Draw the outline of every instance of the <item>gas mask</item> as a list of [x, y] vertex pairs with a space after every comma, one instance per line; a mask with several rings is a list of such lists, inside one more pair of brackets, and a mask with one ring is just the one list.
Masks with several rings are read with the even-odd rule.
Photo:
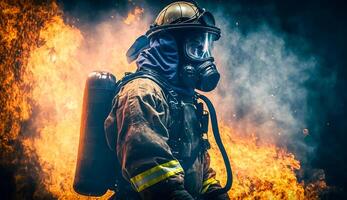
[[182, 51], [181, 56], [182, 62], [182, 66], [180, 70], [180, 78], [184, 85], [188, 87], [195, 88], [204, 92], [208, 92], [216, 88], [217, 85], [220, 78], [220, 75], [214, 63], [214, 59], [212, 55], [213, 45], [214, 39], [214, 35], [208, 32], [204, 32], [206, 33], [194, 34], [185, 38], [180, 46]]

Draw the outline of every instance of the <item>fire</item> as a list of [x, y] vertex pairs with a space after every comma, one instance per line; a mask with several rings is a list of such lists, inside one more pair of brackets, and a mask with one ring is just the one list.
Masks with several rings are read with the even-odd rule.
[[[39, 158], [39, 162], [43, 172], [42, 180], [46, 188], [57, 197], [65, 199], [73, 199], [79, 196], [73, 191], [72, 186], [77, 156], [77, 152], [79, 137], [80, 120], [84, 82], [91, 71], [99, 69], [111, 71], [119, 77], [120, 74], [133, 69], [126, 62], [124, 56], [127, 49], [118, 47], [107, 47], [111, 50], [107, 54], [118, 63], [109, 63], [108, 68], [103, 64], [87, 66], [82, 63], [85, 59], [91, 60], [93, 56], [85, 57], [81, 51], [81, 47], [86, 39], [79, 30], [71, 26], [64, 24], [63, 20], [61, 16], [54, 16], [40, 32], [40, 37], [45, 43], [40, 47], [31, 52], [29, 62], [27, 67], [34, 81], [32, 94], [36, 104], [39, 106], [39, 111], [35, 119], [35, 124], [38, 128], [37, 138], [33, 140], [29, 139], [23, 141], [27, 149], [34, 149]], [[134, 32], [133, 40], [138, 32]], [[116, 66], [125, 66], [120, 68]]]
[[135, 21], [139, 21], [141, 16], [144, 12], [144, 9], [142, 8], [137, 7], [132, 11], [134, 12], [129, 12], [127, 17], [123, 22], [128, 25], [129, 25]]
[[[232, 165], [234, 173], [234, 183], [232, 189], [228, 194], [234, 199], [305, 199], [303, 184], [298, 183], [294, 171], [300, 169], [300, 163], [295, 159], [294, 155], [271, 144], [258, 144], [256, 136], [241, 137], [225, 124], [221, 123], [220, 128], [223, 141], [225, 141], [225, 146], [232, 162]], [[212, 166], [217, 169], [217, 175], [223, 182], [225, 172], [223, 167], [223, 163], [213, 139], [212, 142], [212, 154], [214, 155], [212, 161]]]
[[[105, 70], [114, 73], [119, 79], [125, 71], [134, 71], [135, 65], [126, 64], [125, 52], [137, 36], [146, 31], [147, 27], [140, 17], [145, 11], [141, 8], [135, 8], [122, 23], [112, 21], [103, 23], [97, 28], [101, 35], [97, 36], [84, 35], [79, 29], [64, 22], [61, 14], [57, 10], [50, 15], [42, 15], [43, 26], [39, 31], [38, 38], [22, 38], [17, 41], [23, 43], [27, 40], [32, 41], [27, 45], [30, 53], [23, 55], [27, 62], [22, 62], [21, 68], [23, 72], [18, 84], [14, 73], [4, 69], [14, 63], [6, 63], [1, 66], [1, 80], [5, 92], [1, 91], [1, 105], [7, 105], [6, 112], [16, 117], [16, 123], [12, 123], [9, 139], [20, 139], [26, 153], [27, 159], [37, 158], [40, 175], [37, 179], [38, 185], [36, 189], [37, 196], [43, 188], [59, 199], [68, 199], [85, 198], [73, 192], [72, 185], [77, 157], [82, 100], [84, 83], [89, 72], [96, 70]], [[299, 161], [295, 159], [294, 155], [272, 144], [258, 144], [255, 136], [250, 137], [240, 136], [227, 123], [221, 123], [221, 134], [231, 160], [234, 173], [234, 182], [233, 187], [229, 194], [234, 199], [313, 199], [318, 197], [305, 195], [305, 185], [298, 182], [295, 173], [300, 167]], [[211, 152], [212, 158], [212, 165], [216, 169], [219, 179], [223, 182], [225, 178], [224, 166], [213, 139]], [[0, 30], [0, 35], [6, 35], [4, 46], [11, 47], [13, 38], [18, 38], [19, 32], [13, 29], [14, 21], [6, 26], [4, 30]], [[34, 137], [19, 138], [20, 124], [30, 119]], [[17, 7], [12, 7], [6, 4], [0, 3], [3, 13], [11, 12], [13, 16], [20, 11]], [[2, 97], [6, 93], [16, 100], [4, 102], [11, 98]], [[1, 134], [5, 133], [5, 125], [1, 124]], [[111, 192], [101, 198], [107, 198]], [[5, 143], [1, 141], [2, 150]], [[40, 41], [38, 46], [34, 41]], [[54, 3], [53, 8], [58, 9]], [[31, 29], [27, 25], [25, 29]], [[2, 115], [0, 119], [6, 119]]]

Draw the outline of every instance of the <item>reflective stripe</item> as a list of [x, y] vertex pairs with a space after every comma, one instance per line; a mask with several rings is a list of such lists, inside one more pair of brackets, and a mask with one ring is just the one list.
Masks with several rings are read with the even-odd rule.
[[166, 163], [159, 165], [139, 174], [129, 180], [133, 183], [132, 184], [136, 189], [139, 192], [149, 187], [178, 173], [183, 171], [183, 169], [180, 164], [177, 160], [173, 160]]
[[208, 189], [211, 185], [219, 183], [218, 182], [215, 178], [211, 177], [213, 178], [210, 178], [203, 182], [203, 187], [201, 193], [204, 194]]

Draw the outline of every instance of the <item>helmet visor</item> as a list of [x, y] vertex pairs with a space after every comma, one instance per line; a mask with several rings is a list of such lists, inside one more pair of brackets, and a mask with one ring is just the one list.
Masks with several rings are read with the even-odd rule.
[[187, 38], [185, 45], [185, 50], [188, 56], [193, 59], [196, 60], [204, 60], [212, 57], [213, 43], [214, 42], [213, 38], [213, 34], [207, 32], [202, 34], [192, 36], [192, 37]]

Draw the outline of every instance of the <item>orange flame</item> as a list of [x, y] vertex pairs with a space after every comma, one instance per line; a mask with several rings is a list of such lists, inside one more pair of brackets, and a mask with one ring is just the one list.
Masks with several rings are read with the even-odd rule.
[[[238, 136], [231, 128], [224, 124], [221, 124], [221, 134], [232, 163], [234, 173], [234, 182], [233, 187], [229, 194], [233, 199], [305, 199], [303, 185], [298, 182], [296, 177], [294, 171], [300, 168], [300, 163], [295, 158], [293, 154], [288, 153], [284, 150], [270, 144], [258, 144], [256, 136], [244, 137]], [[210, 140], [212, 143], [212, 149], [213, 155], [212, 164], [217, 170], [217, 174], [220, 180], [225, 180], [223, 176], [225, 173], [223, 166], [223, 162], [218, 153], [214, 140]]]
[[127, 17], [126, 20], [125, 18], [123, 22], [128, 25], [129, 25], [134, 22], [137, 21], [139, 21], [141, 16], [144, 12], [144, 9], [139, 7], [137, 7], [131, 12], [129, 12]]
[[[40, 38], [44, 43], [36, 48], [32, 45], [33, 49], [28, 57], [28, 62], [25, 66], [26, 72], [23, 77], [25, 83], [29, 84], [33, 89], [30, 94], [38, 110], [38, 114], [32, 115], [31, 110], [27, 108], [28, 102], [23, 101], [20, 114], [21, 121], [30, 117], [34, 119], [38, 131], [36, 139], [29, 138], [21, 140], [27, 152], [36, 152], [42, 170], [41, 181], [48, 191], [60, 199], [68, 199], [85, 198], [73, 192], [72, 185], [77, 155], [80, 119], [84, 83], [88, 73], [94, 70], [108, 70], [120, 78], [125, 71], [134, 71], [135, 65], [128, 65], [124, 56], [127, 49], [138, 35], [142, 34], [147, 28], [139, 17], [145, 11], [141, 8], [135, 8], [121, 24], [112, 21], [103, 23], [97, 28], [100, 35], [90, 38], [84, 35], [75, 27], [65, 24], [61, 16], [57, 14], [48, 20], [40, 32]], [[222, 122], [220, 127], [223, 140], [229, 154], [234, 172], [234, 183], [230, 195], [232, 199], [316, 199], [318, 196], [305, 194], [304, 184], [298, 182], [294, 172], [300, 168], [300, 162], [295, 159], [294, 155], [271, 144], [257, 144], [257, 137], [242, 137], [234, 132], [228, 124]], [[212, 166], [216, 169], [219, 179], [223, 182], [225, 178], [224, 166], [213, 139], [211, 139], [212, 147], [210, 151], [212, 158]], [[9, 30], [10, 34], [4, 40], [10, 41], [19, 33]], [[19, 89], [9, 85], [4, 88], [14, 89], [13, 93], [19, 93]], [[4, 12], [17, 13], [16, 9], [7, 8]], [[7, 74], [8, 80], [14, 79], [12, 74]], [[100, 199], [106, 198], [112, 193], [109, 193]], [[97, 40], [98, 44], [92, 43]], [[18, 126], [15, 131], [19, 132]]]

